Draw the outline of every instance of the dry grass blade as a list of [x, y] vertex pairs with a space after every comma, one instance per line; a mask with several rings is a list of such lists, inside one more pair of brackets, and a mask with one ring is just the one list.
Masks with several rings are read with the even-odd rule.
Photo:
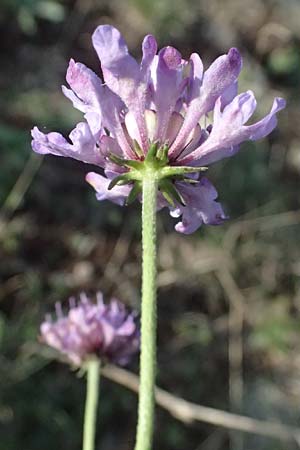
[[24, 168], [13, 187], [6, 199], [1, 209], [0, 226], [0, 235], [2, 230], [2, 229], [9, 220], [20, 205], [35, 176], [38, 171], [43, 160], [43, 158], [39, 156], [32, 152], [29, 157]]

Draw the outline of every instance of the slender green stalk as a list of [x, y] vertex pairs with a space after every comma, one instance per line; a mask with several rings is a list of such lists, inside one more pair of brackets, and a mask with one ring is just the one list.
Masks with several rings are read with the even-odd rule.
[[87, 384], [86, 399], [84, 420], [83, 439], [83, 450], [94, 450], [95, 446], [96, 422], [99, 391], [100, 369], [100, 360], [95, 358], [88, 360], [86, 367], [87, 367]]
[[152, 444], [154, 413], [154, 394], [156, 367], [156, 278], [157, 271], [156, 252], [156, 212], [157, 182], [153, 173], [149, 173], [143, 180], [142, 225], [142, 295], [141, 330], [140, 382], [139, 397], [138, 420], [136, 443], [135, 450], [151, 450]]

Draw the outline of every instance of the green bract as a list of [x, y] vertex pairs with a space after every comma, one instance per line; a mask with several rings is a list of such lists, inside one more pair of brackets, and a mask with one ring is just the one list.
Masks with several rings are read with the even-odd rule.
[[112, 162], [122, 167], [125, 167], [128, 171], [114, 178], [107, 188], [110, 190], [117, 185], [121, 186], [127, 184], [133, 184], [133, 188], [127, 198], [126, 204], [129, 204], [134, 201], [141, 192], [142, 188], [142, 180], [146, 178], [151, 178], [158, 181], [158, 189], [170, 205], [173, 206], [178, 202], [185, 206], [184, 199], [175, 186], [174, 181], [182, 181], [194, 184], [198, 184], [198, 181], [188, 176], [193, 173], [199, 173], [207, 170], [207, 167], [171, 166], [169, 163], [168, 155], [169, 149], [168, 145], [161, 145], [157, 142], [151, 144], [147, 153], [143, 160], [141, 157], [141, 149], [137, 142], [135, 142], [135, 153], [142, 159], [136, 160], [123, 159], [110, 152], [109, 158]]

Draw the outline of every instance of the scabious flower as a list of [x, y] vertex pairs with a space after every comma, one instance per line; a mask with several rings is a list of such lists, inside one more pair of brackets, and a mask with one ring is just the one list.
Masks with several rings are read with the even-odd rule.
[[93, 355], [99, 357], [101, 360], [113, 362], [122, 365], [127, 364], [130, 360], [134, 353], [138, 352], [140, 340], [140, 333], [135, 321], [135, 315], [127, 312], [124, 306], [117, 300], [113, 298], [109, 304], [104, 304], [102, 295], [99, 291], [97, 295], [97, 303], [93, 303], [85, 294], [81, 294], [78, 304], [77, 305], [74, 298], [70, 298], [70, 307], [67, 315], [64, 315], [60, 304], [56, 304], [56, 313], [57, 317], [54, 322], [50, 316], [47, 316], [40, 329], [41, 335], [41, 341], [54, 348], [66, 356], [72, 364], [79, 366], [89, 357]]
[[70, 88], [63, 86], [63, 94], [70, 99], [75, 107], [84, 113], [85, 121], [78, 124], [69, 136], [70, 142], [58, 133], [44, 134], [35, 127], [32, 132], [32, 147], [37, 153], [71, 157], [103, 168], [105, 176], [92, 172], [88, 173], [86, 179], [95, 189], [98, 200], [108, 199], [122, 205], [138, 196], [140, 188], [140, 180], [137, 173], [147, 159], [155, 162], [158, 168], [174, 168], [161, 175], [159, 185], [158, 208], [169, 206], [172, 216], [182, 218], [175, 228], [182, 233], [192, 233], [202, 224], [221, 224], [226, 217], [220, 204], [216, 201], [218, 194], [211, 182], [201, 174], [201, 168], [224, 158], [234, 155], [239, 149], [239, 145], [246, 140], [258, 140], [269, 134], [277, 124], [276, 113], [285, 107], [285, 101], [281, 98], [275, 98], [270, 112], [261, 120], [251, 125], [246, 125], [256, 108], [256, 101], [252, 91], [237, 94], [238, 77], [242, 67], [242, 59], [237, 49], [231, 48], [228, 53], [218, 57], [205, 72], [199, 54], [194, 53], [186, 61], [175, 48], [168, 46], [158, 52], [155, 38], [151, 35], [145, 36], [142, 46], [142, 60], [139, 65], [129, 53], [126, 44], [118, 30], [111, 26], [105, 25], [97, 28], [92, 37], [94, 47], [100, 59], [104, 82], [93, 72], [83, 64], [70, 60], [66, 78]]

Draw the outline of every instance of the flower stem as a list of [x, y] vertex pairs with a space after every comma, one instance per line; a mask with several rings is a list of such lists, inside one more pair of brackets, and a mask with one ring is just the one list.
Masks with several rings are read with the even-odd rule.
[[156, 238], [156, 224], [157, 182], [154, 175], [150, 173], [143, 179], [142, 224], [142, 294], [141, 317], [141, 344], [140, 367], [140, 380], [139, 397], [138, 420], [135, 450], [151, 450], [152, 444], [154, 413], [154, 394], [156, 367], [156, 278], [157, 271]]
[[96, 422], [99, 391], [100, 369], [100, 360], [95, 358], [88, 360], [86, 365], [87, 369], [87, 384], [86, 399], [84, 420], [83, 439], [83, 450], [94, 450], [95, 446]]

